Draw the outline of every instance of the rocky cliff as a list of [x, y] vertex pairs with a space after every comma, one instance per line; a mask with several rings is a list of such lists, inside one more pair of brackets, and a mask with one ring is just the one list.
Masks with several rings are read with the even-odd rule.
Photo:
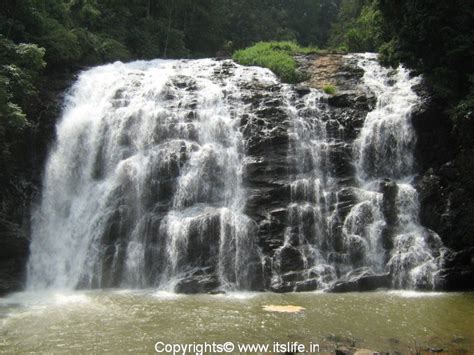
[[[331, 285], [334, 292], [375, 289], [381, 287], [392, 287], [396, 271], [382, 272], [388, 262], [404, 217], [397, 206], [400, 188], [388, 178], [375, 187], [375, 196], [361, 196], [355, 164], [354, 147], [368, 113], [374, 109], [377, 97], [361, 83], [364, 73], [354, 57], [331, 54], [296, 57], [301, 69], [307, 74], [308, 81], [295, 86], [283, 85], [277, 82], [256, 80], [239, 83], [239, 95], [230, 92], [226, 99], [231, 107], [236, 99], [247, 108], [238, 113], [245, 157], [242, 174], [242, 184], [246, 197], [242, 212], [253, 220], [250, 227], [256, 247], [261, 251], [261, 266], [252, 255], [244, 260], [255, 267], [248, 269], [246, 288], [258, 290], [269, 289], [278, 292], [313, 290]], [[452, 132], [452, 126], [440, 103], [431, 95], [428, 87], [422, 83], [415, 88], [421, 100], [411, 117], [417, 138], [414, 148], [418, 175], [416, 183], [420, 201], [420, 223], [428, 229], [422, 232], [424, 240], [434, 250], [440, 248], [434, 235], [438, 234], [448, 250], [443, 249], [440, 282], [433, 286], [446, 290], [473, 289], [474, 242], [469, 232], [474, 225], [472, 167], [468, 158], [470, 150], [459, 150], [459, 139]], [[8, 212], [2, 223], [0, 261], [0, 293], [10, 292], [22, 288], [28, 255], [29, 217], [28, 209], [35, 192], [8, 199]], [[176, 290], [182, 292], [206, 292], [221, 288], [215, 262], [219, 252], [211, 248], [201, 252], [199, 244], [190, 243], [187, 256], [201, 271], [193, 271], [176, 285]], [[155, 192], [167, 197], [159, 206], [162, 214], [173, 206], [172, 196], [178, 188], [175, 180], [195, 147], [185, 150], [162, 171], [163, 178]], [[373, 270], [367, 267], [370, 251], [357, 239], [348, 239], [348, 235], [370, 233], [380, 219], [384, 221], [382, 228], [381, 259], [369, 263], [382, 264]], [[56, 99], [61, 91], [56, 88], [44, 91], [51, 105], [42, 127], [42, 139], [31, 148], [44, 152], [52, 137], [53, 122], [59, 117], [60, 105]], [[222, 232], [222, 216], [207, 212], [204, 222], [189, 223], [190, 240], [212, 239]], [[103, 241], [109, 250], [131, 230], [118, 211], [111, 219], [107, 234]], [[235, 75], [236, 65], [226, 60], [214, 70], [212, 81], [224, 83]], [[168, 102], [172, 102], [174, 90], [196, 91], [196, 82], [179, 76], [170, 86]], [[150, 249], [144, 263], [151, 263], [145, 279], [153, 279], [165, 266], [154, 263], [154, 251]], [[156, 234], [152, 240], [164, 233], [161, 218], [148, 221], [146, 233]], [[186, 106], [188, 127], [194, 127], [196, 101]], [[118, 286], [127, 281], [107, 270], [107, 286]], [[330, 83], [338, 91], [333, 95], [315, 94], [314, 88], [320, 90]], [[38, 168], [27, 179], [33, 192], [39, 184]], [[120, 191], [122, 204], [132, 197], [123, 186]], [[35, 157], [35, 166], [44, 166], [44, 153]], [[212, 172], [206, 170], [210, 177], [220, 181], [216, 191], [226, 184]], [[408, 287], [409, 280], [397, 280], [399, 287]], [[102, 267], [110, 270], [113, 254]], [[200, 200], [215, 205], [217, 201], [210, 201], [201, 195]], [[118, 92], [117, 106], [125, 101]], [[237, 229], [234, 219], [226, 228]], [[323, 180], [307, 179], [315, 174]], [[14, 203], [25, 206], [14, 211]], [[327, 263], [315, 263], [322, 257]], [[100, 179], [100, 168], [95, 178]], [[435, 252], [431, 258], [440, 258]], [[225, 167], [213, 166], [220, 171]], [[360, 204], [365, 199], [371, 203]]]

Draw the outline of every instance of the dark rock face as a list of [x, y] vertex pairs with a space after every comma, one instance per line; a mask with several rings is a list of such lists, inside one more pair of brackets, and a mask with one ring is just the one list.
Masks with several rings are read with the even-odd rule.
[[461, 256], [471, 253], [474, 245], [474, 239], [472, 235], [474, 228], [474, 168], [472, 157], [473, 152], [471, 143], [463, 141], [461, 132], [454, 130], [452, 121], [445, 110], [446, 104], [437, 99], [426, 84], [422, 84], [417, 88], [417, 92], [423, 99], [422, 103], [413, 116], [413, 125], [417, 133], [416, 156], [420, 171], [417, 187], [420, 201], [420, 220], [426, 226], [439, 234], [445, 245], [455, 253], [448, 255], [445, 267], [441, 272], [443, 281], [441, 287], [446, 290], [472, 290], [474, 286], [472, 278], [472, 264], [469, 259]]
[[348, 292], [361, 292], [372, 291], [383, 288], [391, 288], [391, 278], [389, 274], [383, 274], [381, 275], [372, 275], [362, 276], [353, 280], [347, 281], [336, 282], [328, 291], [329, 292], [337, 293]]
[[[315, 99], [321, 101], [310, 104], [324, 108], [317, 112], [305, 100], [313, 100], [309, 86], [315, 87], [312, 80], [289, 89], [279, 85], [251, 85], [243, 88], [244, 98], [251, 106], [254, 114], [243, 116], [241, 122], [247, 157], [243, 179], [247, 192], [247, 199], [245, 213], [257, 223], [259, 245], [268, 261], [264, 270], [264, 287], [275, 292], [310, 291], [323, 288], [335, 278], [335, 271], [330, 269], [318, 270], [308, 269], [313, 260], [307, 248], [308, 244], [318, 245], [326, 257], [335, 260], [342, 256], [330, 256], [332, 250], [342, 253], [343, 243], [339, 224], [333, 231], [329, 231], [323, 217], [304, 204], [327, 204], [327, 202], [315, 200], [309, 195], [316, 194], [304, 179], [295, 183], [298, 174], [310, 176], [319, 168], [335, 178], [341, 190], [333, 197], [334, 203], [322, 208], [321, 214], [329, 215], [333, 213], [342, 221], [357, 201], [352, 187], [354, 183], [353, 144], [368, 112], [373, 106], [373, 100], [357, 89], [362, 73], [353, 62], [347, 64], [339, 57], [334, 70], [328, 61], [320, 65], [329, 65], [328, 73], [341, 85], [354, 85], [338, 96]], [[300, 128], [288, 108], [288, 103], [296, 109], [296, 115], [303, 117], [301, 125], [308, 124], [308, 129], [323, 130], [334, 139], [324, 157], [315, 162], [307, 142], [299, 142], [295, 135]], [[306, 62], [306, 70], [310, 70], [310, 62]], [[324, 121], [324, 127], [318, 127], [320, 121]], [[281, 279], [275, 279], [275, 275], [281, 275]]]
[[287, 154], [289, 146], [288, 130], [289, 124], [289, 119], [283, 107], [281, 85], [252, 85], [243, 88], [243, 100], [249, 103], [251, 108], [255, 113], [251, 115], [244, 115], [241, 119], [241, 130], [243, 134], [246, 153], [248, 162], [244, 166], [243, 184], [247, 191], [247, 200], [245, 208], [245, 213], [253, 218], [258, 226], [258, 243], [265, 253], [272, 254], [275, 249], [283, 244], [283, 236], [286, 223], [286, 207], [290, 200], [290, 195]]
[[209, 270], [200, 270], [193, 273], [187, 277], [183, 279], [178, 282], [175, 288], [175, 292], [187, 294], [206, 293], [218, 293], [219, 282], [216, 276], [212, 274]]
[[0, 296], [1, 296], [7, 293], [21, 289], [24, 285], [25, 277], [25, 270], [28, 254], [28, 240], [23, 237], [19, 237], [9, 231], [5, 234], [5, 230], [0, 239]]
[[445, 264], [443, 270], [440, 271], [441, 285], [444, 289], [452, 291], [470, 291], [474, 286], [474, 246], [457, 252], [448, 252], [448, 254], [445, 258]]

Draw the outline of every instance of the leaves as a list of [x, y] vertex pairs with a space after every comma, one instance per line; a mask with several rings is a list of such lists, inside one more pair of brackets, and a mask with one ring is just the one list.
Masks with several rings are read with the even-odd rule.
[[300, 74], [296, 69], [296, 63], [292, 56], [295, 54], [314, 51], [314, 48], [303, 48], [299, 46], [294, 42], [260, 42], [251, 47], [241, 50], [236, 51], [233, 56], [234, 60], [243, 65], [265, 67], [271, 70], [285, 82], [295, 83], [303, 79]]
[[378, 50], [383, 43], [382, 34], [382, 17], [378, 7], [378, 2], [373, 0], [343, 0], [338, 17], [331, 30], [330, 45], [336, 48], [341, 48], [353, 52], [374, 52]]

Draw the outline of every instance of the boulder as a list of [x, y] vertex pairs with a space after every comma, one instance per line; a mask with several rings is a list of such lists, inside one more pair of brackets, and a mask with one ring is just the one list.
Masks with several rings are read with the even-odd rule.
[[309, 87], [301, 85], [297, 85], [295, 88], [296, 93], [300, 96], [298, 97], [302, 97], [310, 93], [310, 91], [311, 91]]
[[363, 276], [355, 280], [347, 281], [343, 281], [337, 282], [327, 291], [330, 292], [336, 293], [351, 292], [362, 292], [373, 291], [382, 288], [391, 288], [391, 278], [389, 274], [381, 274], [379, 275], [373, 275]]
[[219, 286], [218, 280], [216, 276], [212, 274], [205, 274], [201, 275], [192, 275], [185, 278], [179, 281], [176, 285], [174, 291], [178, 293], [191, 294], [216, 292], [216, 290]]
[[342, 91], [344, 92], [339, 92], [333, 95], [328, 97], [328, 104], [332, 106], [340, 108], [349, 107], [355, 107], [356, 100], [361, 100], [359, 95], [357, 95], [357, 93], [353, 91]]
[[304, 262], [303, 257], [300, 251], [296, 248], [292, 246], [288, 245], [281, 249], [279, 254], [280, 262], [280, 268], [282, 273], [286, 273], [292, 271], [296, 271], [304, 269]]
[[444, 260], [445, 260], [443, 269], [439, 272], [440, 284], [440, 288], [449, 291], [470, 291], [474, 289], [474, 246], [458, 252], [450, 251], [446, 254]]

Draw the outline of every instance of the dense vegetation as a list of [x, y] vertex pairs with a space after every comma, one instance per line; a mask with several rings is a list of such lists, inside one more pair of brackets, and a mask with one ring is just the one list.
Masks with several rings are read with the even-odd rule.
[[318, 49], [309, 47], [302, 47], [294, 42], [290, 42], [259, 42], [253, 46], [245, 49], [238, 50], [233, 54], [233, 59], [242, 65], [267, 67], [280, 77], [284, 82], [295, 83], [304, 79], [302, 73], [297, 72], [297, 66], [293, 56], [300, 54], [316, 53]]
[[474, 101], [474, 2], [460, 0], [446, 1], [424, 0], [412, 1], [408, 0], [398, 1], [381, 0], [378, 4], [382, 15], [383, 31], [386, 42], [381, 48], [383, 56], [388, 63], [402, 62], [424, 74], [440, 98], [446, 100], [446, 107], [452, 111], [453, 118], [469, 132], [467, 140], [472, 141], [474, 132], [471, 120], [473, 115]]
[[330, 37], [328, 43], [329, 47], [337, 48], [351, 52], [376, 52], [383, 43], [382, 34], [382, 14], [380, 10], [378, 1], [374, 0], [343, 0], [337, 17], [331, 28]]
[[[287, 81], [293, 82], [299, 80], [292, 54], [305, 51], [299, 46], [325, 48], [329, 47], [350, 51], [380, 51], [385, 62], [389, 64], [403, 63], [425, 74], [451, 114], [464, 145], [472, 145], [474, 131], [472, 121], [474, 103], [473, 74], [474, 8], [473, 1], [403, 0], [105, 0], [9, 0], [1, 3], [0, 14], [0, 195], [2, 202], [0, 209], [0, 223], [5, 210], [6, 195], [17, 194], [22, 175], [29, 179], [32, 151], [32, 137], [53, 122], [55, 113], [48, 108], [56, 104], [48, 102], [48, 93], [60, 74], [77, 72], [81, 67], [119, 60], [147, 59], [158, 57], [190, 57], [213, 56], [218, 51], [229, 54], [235, 51], [234, 58], [242, 63], [269, 67]], [[286, 41], [282, 43], [265, 44], [260, 41]], [[239, 50], [255, 44], [250, 50]]]

